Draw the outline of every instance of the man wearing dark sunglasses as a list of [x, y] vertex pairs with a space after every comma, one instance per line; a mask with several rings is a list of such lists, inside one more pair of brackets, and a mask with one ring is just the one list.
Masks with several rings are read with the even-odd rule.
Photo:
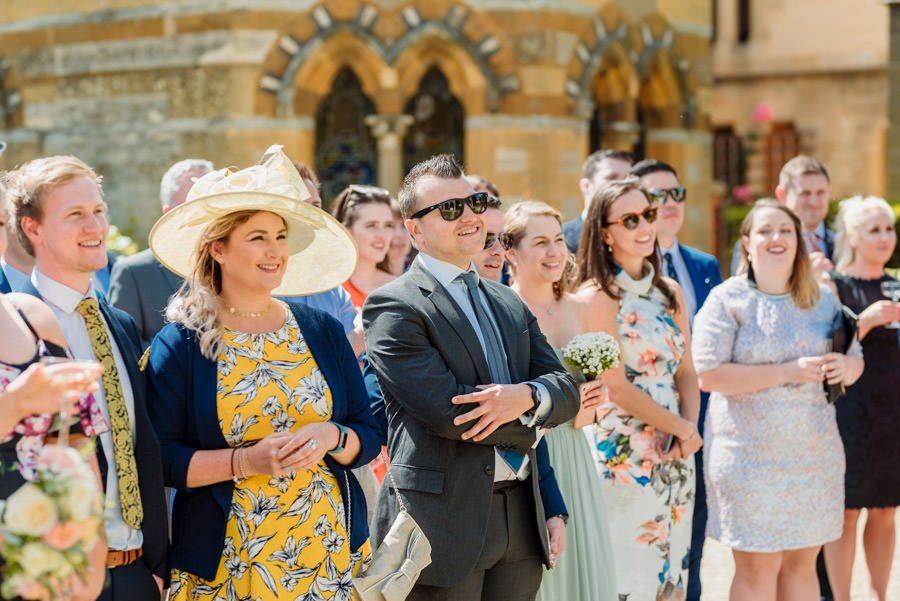
[[[384, 396], [392, 474], [408, 509], [432, 544], [432, 563], [423, 570], [408, 600], [533, 600], [542, 579], [542, 563], [550, 566], [544, 508], [540, 495], [536, 451], [539, 427], [552, 427], [573, 417], [579, 406], [577, 388], [563, 369], [527, 308], [510, 289], [478, 276], [472, 260], [484, 249], [487, 199], [474, 192], [455, 157], [440, 154], [415, 166], [405, 178], [398, 197], [406, 226], [420, 252], [407, 273], [372, 293], [363, 308], [367, 356]], [[382, 488], [373, 519], [373, 544], [380, 542], [400, 510], [390, 486]]]
[[492, 197], [487, 209], [483, 216], [486, 229], [486, 238], [484, 248], [474, 259], [476, 269], [481, 276], [496, 282], [500, 282], [505, 262], [505, 251], [504, 242], [506, 238], [503, 232], [504, 224], [504, 216], [500, 208], [501, 202], [499, 198]]
[[[682, 289], [690, 324], [713, 287], [723, 282], [717, 258], [698, 250], [678, 243], [677, 237], [684, 222], [684, 211], [687, 200], [687, 192], [680, 182], [676, 171], [671, 165], [658, 160], [648, 159], [635, 163], [630, 173], [640, 178], [642, 187], [647, 191], [658, 212], [656, 226], [661, 268], [667, 276], [677, 281]], [[707, 517], [706, 494], [703, 480], [702, 449], [695, 454], [697, 480], [695, 509], [693, 517], [690, 565], [687, 596], [688, 601], [700, 601], [700, 569]], [[709, 397], [708, 393], [702, 393], [699, 420], [699, 434], [703, 436], [703, 425]]]

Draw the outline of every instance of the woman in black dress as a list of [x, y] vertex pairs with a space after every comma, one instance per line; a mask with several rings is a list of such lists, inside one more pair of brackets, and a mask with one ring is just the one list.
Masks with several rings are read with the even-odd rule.
[[895, 509], [900, 503], [900, 439], [897, 428], [900, 423], [900, 348], [898, 344], [898, 330], [887, 327], [891, 322], [900, 321], [900, 304], [886, 299], [882, 292], [882, 282], [892, 280], [884, 268], [892, 256], [896, 243], [893, 209], [882, 199], [873, 197], [854, 197], [843, 202], [837, 219], [836, 272], [832, 276], [842, 303], [859, 315], [858, 330], [865, 359], [865, 369], [861, 377], [836, 404], [837, 420], [846, 455], [844, 528], [841, 538], [826, 545], [825, 558], [835, 601], [849, 601], [856, 542], [857, 525], [862, 509], [868, 510], [863, 538], [873, 600], [885, 601], [895, 545]]

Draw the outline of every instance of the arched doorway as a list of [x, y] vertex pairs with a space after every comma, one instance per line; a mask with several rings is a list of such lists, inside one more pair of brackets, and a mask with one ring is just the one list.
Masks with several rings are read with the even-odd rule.
[[352, 69], [346, 67], [339, 71], [333, 80], [330, 93], [323, 99], [316, 113], [316, 143], [315, 168], [322, 185], [321, 194], [324, 208], [329, 211], [333, 200], [342, 189], [351, 184], [375, 184], [378, 160], [376, 143], [365, 121], [366, 116], [375, 113], [374, 103], [364, 93], [359, 79]]
[[423, 76], [417, 94], [410, 99], [405, 108], [405, 113], [412, 116], [414, 120], [404, 138], [404, 172], [408, 172], [415, 164], [436, 154], [449, 153], [464, 161], [464, 111], [460, 102], [452, 93], [446, 78], [439, 68], [432, 68]]

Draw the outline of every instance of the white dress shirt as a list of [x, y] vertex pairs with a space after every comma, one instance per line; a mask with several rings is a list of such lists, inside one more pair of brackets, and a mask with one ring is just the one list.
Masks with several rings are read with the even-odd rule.
[[662, 265], [663, 275], [667, 275], [665, 260], [665, 254], [670, 252], [675, 271], [678, 277], [678, 282], [682, 290], [685, 302], [685, 306], [691, 327], [694, 316], [698, 310], [696, 294], [694, 290], [692, 281], [684, 259], [679, 246], [677, 239], [669, 249], [660, 248], [660, 256]]
[[[31, 282], [53, 311], [62, 328], [67, 343], [74, 358], [85, 360], [96, 360], [87, 327], [83, 318], [76, 308], [83, 298], [97, 298], [93, 283], [84, 295], [51, 279], [35, 268], [31, 277]], [[111, 429], [98, 437], [108, 466], [105, 503], [105, 523], [107, 540], [110, 550], [127, 550], [140, 548], [144, 542], [141, 530], [134, 530], [123, 521], [119, 496], [117, 471], [114, 455]], [[114, 360], [120, 376], [120, 385], [127, 409], [133, 440], [135, 435], [134, 398], [126, 366], [108, 326], [107, 331]], [[102, 385], [94, 395], [105, 418], [109, 422], [110, 416]]]
[[[470, 264], [469, 269], [465, 271], [456, 266], [420, 252], [416, 257], [419, 262], [447, 291], [451, 298], [462, 311], [474, 329], [485, 357], [487, 353], [483, 334], [468, 293], [468, 288], [460, 276], [467, 271], [472, 271], [477, 275], [474, 264]], [[520, 416], [520, 422], [529, 427], [534, 427], [536, 423], [541, 423], [552, 407], [549, 392], [541, 382], [528, 382], [537, 388], [541, 400], [531, 416]], [[528, 457], [517, 475], [510, 468], [495, 449], [495, 482], [516, 479], [524, 480], [528, 475]], [[477, 290], [479, 300], [498, 334], [500, 331], [489, 303], [480, 287]], [[540, 439], [540, 432], [536, 431], [535, 446]], [[501, 348], [504, 360], [507, 360], [505, 349]]]

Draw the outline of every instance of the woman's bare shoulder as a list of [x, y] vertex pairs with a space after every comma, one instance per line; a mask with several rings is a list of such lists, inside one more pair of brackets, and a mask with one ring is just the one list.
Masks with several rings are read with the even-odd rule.
[[66, 346], [61, 327], [49, 306], [38, 298], [27, 294], [17, 293], [11, 293], [4, 296], [16, 309], [22, 312], [40, 337], [61, 346]]

